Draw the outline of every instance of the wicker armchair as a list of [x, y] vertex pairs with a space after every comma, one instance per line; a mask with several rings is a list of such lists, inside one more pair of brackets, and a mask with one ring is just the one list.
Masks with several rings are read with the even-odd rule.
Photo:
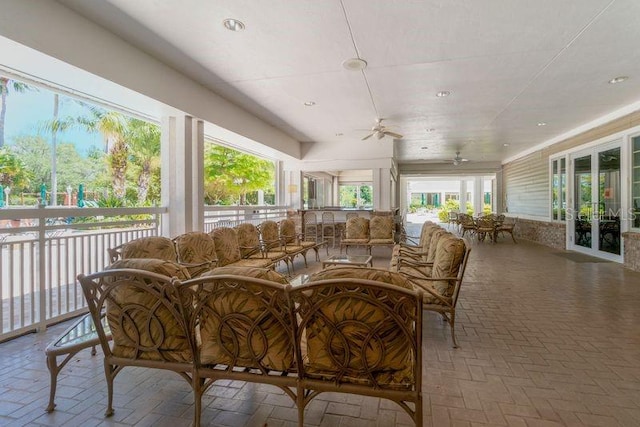
[[342, 268], [325, 271], [313, 276], [308, 283], [291, 289], [291, 297], [299, 322], [296, 341], [302, 342], [306, 340], [306, 355], [298, 354], [302, 387], [306, 393], [302, 396], [298, 395], [299, 426], [304, 424], [304, 407], [322, 392], [344, 392], [389, 399], [399, 404], [415, 422], [417, 426], [422, 426], [421, 364], [422, 338], [422, 313], [420, 292], [415, 290], [400, 276], [391, 272], [373, 269]]
[[444, 235], [437, 243], [434, 259], [430, 275], [418, 274], [414, 272], [402, 271], [403, 275], [408, 278], [415, 287], [423, 290], [423, 309], [433, 311], [441, 314], [444, 320], [449, 322], [454, 349], [458, 347], [455, 334], [455, 320], [456, 306], [471, 248], [465, 240], [451, 235]]

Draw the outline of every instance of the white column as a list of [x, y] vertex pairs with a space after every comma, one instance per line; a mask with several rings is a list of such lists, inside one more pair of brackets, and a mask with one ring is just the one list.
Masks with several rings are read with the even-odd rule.
[[374, 210], [382, 210], [380, 211], [390, 210], [390, 182], [391, 178], [390, 169], [375, 168], [372, 170], [373, 184], [373, 198]]
[[482, 214], [484, 205], [483, 182], [483, 178], [480, 176], [476, 176], [474, 179], [474, 214]]
[[467, 189], [466, 178], [462, 178], [460, 181], [460, 192], [459, 197], [460, 207], [460, 211], [461, 213], [465, 213], [467, 212], [466, 208], [467, 198]]
[[162, 223], [162, 234], [168, 237], [172, 237], [189, 231], [204, 230], [204, 180], [203, 175], [204, 139], [203, 122], [188, 116], [170, 117], [163, 117], [162, 124], [162, 169], [161, 173], [162, 189], [162, 206], [168, 206], [169, 212], [164, 217]]

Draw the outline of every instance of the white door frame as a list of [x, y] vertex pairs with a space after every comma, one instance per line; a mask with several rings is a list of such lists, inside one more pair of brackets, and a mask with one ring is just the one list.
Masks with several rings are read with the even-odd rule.
[[[567, 169], [567, 188], [568, 200], [567, 207], [571, 209], [571, 215], [567, 215], [566, 233], [567, 249], [597, 257], [617, 262], [623, 262], [623, 246], [622, 237], [620, 235], [621, 255], [614, 254], [599, 250], [598, 246], [599, 240], [599, 220], [598, 215], [592, 215], [591, 222], [591, 248], [584, 247], [576, 244], [574, 240], [575, 232], [575, 218], [578, 213], [575, 210], [575, 170], [574, 163], [575, 159], [590, 155], [591, 157], [591, 167], [592, 181], [591, 196], [592, 204], [597, 203], [599, 198], [598, 155], [600, 152], [618, 148], [620, 149], [621, 158], [620, 167], [621, 209], [623, 209], [625, 196], [624, 190], [626, 186], [624, 185], [626, 173], [626, 168], [624, 142], [623, 138], [569, 153]], [[622, 220], [620, 226], [623, 227]]]

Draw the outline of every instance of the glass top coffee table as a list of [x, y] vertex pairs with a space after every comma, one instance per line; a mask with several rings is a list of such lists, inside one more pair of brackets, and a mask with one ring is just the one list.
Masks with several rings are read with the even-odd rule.
[[365, 267], [369, 266], [373, 267], [372, 256], [370, 255], [348, 255], [334, 255], [322, 261], [322, 269], [326, 268], [330, 266], [352, 266]]

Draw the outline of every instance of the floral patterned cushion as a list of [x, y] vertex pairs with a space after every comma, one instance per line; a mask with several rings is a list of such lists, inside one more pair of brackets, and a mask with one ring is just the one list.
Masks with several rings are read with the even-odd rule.
[[233, 228], [225, 227], [221, 227], [213, 230], [210, 234], [213, 239], [219, 266], [225, 266], [241, 259], [241, 255], [238, 240], [237, 233]]
[[[431, 275], [432, 279], [452, 277], [456, 277], [458, 273], [462, 263], [466, 249], [464, 240], [451, 235], [452, 236], [443, 236], [438, 242]], [[455, 280], [443, 280], [433, 282], [433, 287], [437, 290], [439, 294], [449, 297], [452, 295], [455, 285]]]
[[231, 265], [231, 266], [218, 267], [202, 275], [202, 277], [212, 277], [224, 275], [233, 275], [263, 279], [282, 284], [287, 284], [289, 283], [286, 277], [279, 273], [271, 269], [254, 267], [238, 266]]
[[382, 269], [353, 267], [342, 267], [340, 268], [329, 268], [316, 273], [310, 276], [308, 281], [315, 281], [331, 279], [346, 278], [352, 278], [372, 280], [394, 285], [408, 289], [414, 289], [404, 276], [395, 272]]
[[[174, 362], [188, 362], [194, 359], [187, 332], [181, 320], [180, 310], [171, 301], [167, 302], [168, 292], [163, 288], [172, 288], [173, 284], [169, 282], [170, 278], [189, 279], [188, 271], [176, 263], [158, 259], [141, 259], [131, 258], [118, 261], [107, 267], [106, 270], [126, 268], [131, 269], [139, 269], [167, 276], [165, 280], [143, 278], [134, 272], [115, 273], [106, 280], [120, 283], [111, 293], [107, 303], [107, 317], [114, 343], [112, 352], [116, 357]], [[191, 302], [185, 300], [184, 313], [191, 309]]]
[[348, 240], [362, 240], [369, 241], [369, 218], [357, 217], [355, 218], [351, 218], [347, 221], [346, 226], [346, 235], [343, 241]]
[[259, 232], [255, 225], [250, 223], [242, 223], [235, 227], [237, 233], [241, 256], [244, 258], [261, 253], [260, 244]]
[[[287, 280], [281, 275], [271, 270], [256, 268], [245, 268], [228, 266], [215, 269], [203, 276], [215, 278], [224, 275], [233, 275], [240, 278], [235, 283], [233, 278], [223, 282], [204, 283], [211, 296], [205, 301], [207, 307], [202, 313], [200, 332], [201, 341], [200, 358], [202, 363], [206, 365], [224, 364], [234, 366], [257, 368], [262, 367], [279, 371], [285, 371], [293, 368], [295, 360], [292, 339], [292, 330], [284, 291]], [[249, 277], [267, 280], [279, 285], [269, 288], [258, 284], [244, 282], [240, 279]]]
[[128, 258], [126, 259], [119, 260], [104, 268], [107, 270], [128, 268], [129, 269], [136, 269], [143, 270], [163, 275], [169, 277], [175, 277], [181, 280], [186, 280], [191, 277], [189, 271], [184, 267], [177, 263], [160, 259], [152, 258]]
[[391, 240], [393, 244], [394, 227], [395, 228], [394, 218], [390, 216], [375, 216], [370, 219], [370, 234], [369, 236], [371, 240]]
[[[392, 320], [385, 321], [395, 309], [402, 310], [391, 302], [392, 298], [383, 298], [373, 304], [366, 298], [356, 298], [347, 294], [336, 295], [328, 299], [319, 292], [317, 296], [311, 296], [313, 304], [321, 304], [320, 311], [321, 315], [312, 315], [305, 327], [308, 362], [308, 368], [319, 372], [339, 369], [337, 365], [341, 365], [355, 375], [374, 366], [376, 372], [402, 370], [412, 363], [411, 348], [406, 335], [397, 328], [397, 323]], [[329, 279], [344, 279], [346, 283], [351, 278], [374, 280], [412, 290], [413, 286], [407, 280], [397, 273], [384, 270], [363, 268], [333, 268], [311, 275], [310, 282]], [[359, 358], [368, 333], [373, 331], [378, 338], [367, 344], [366, 361]], [[407, 329], [412, 329], [411, 321], [407, 320]], [[341, 341], [340, 336], [348, 341]]]
[[136, 239], [123, 245], [121, 253], [122, 258], [154, 258], [177, 262], [177, 255], [173, 241], [168, 238], [160, 236], [151, 236]]
[[298, 240], [297, 237], [295, 222], [290, 219], [285, 219], [280, 222], [280, 236], [284, 242], [288, 244], [290, 243], [294, 243]]
[[259, 226], [260, 235], [263, 243], [268, 250], [281, 250], [281, 243], [278, 225], [277, 222], [271, 220], [267, 220], [262, 222]]
[[185, 267], [189, 270], [191, 277], [196, 277], [216, 266], [215, 265], [216, 257], [214, 242], [210, 235], [202, 232], [189, 232], [178, 236], [173, 239], [176, 249], [178, 257], [178, 261], [183, 264], [189, 264]]

